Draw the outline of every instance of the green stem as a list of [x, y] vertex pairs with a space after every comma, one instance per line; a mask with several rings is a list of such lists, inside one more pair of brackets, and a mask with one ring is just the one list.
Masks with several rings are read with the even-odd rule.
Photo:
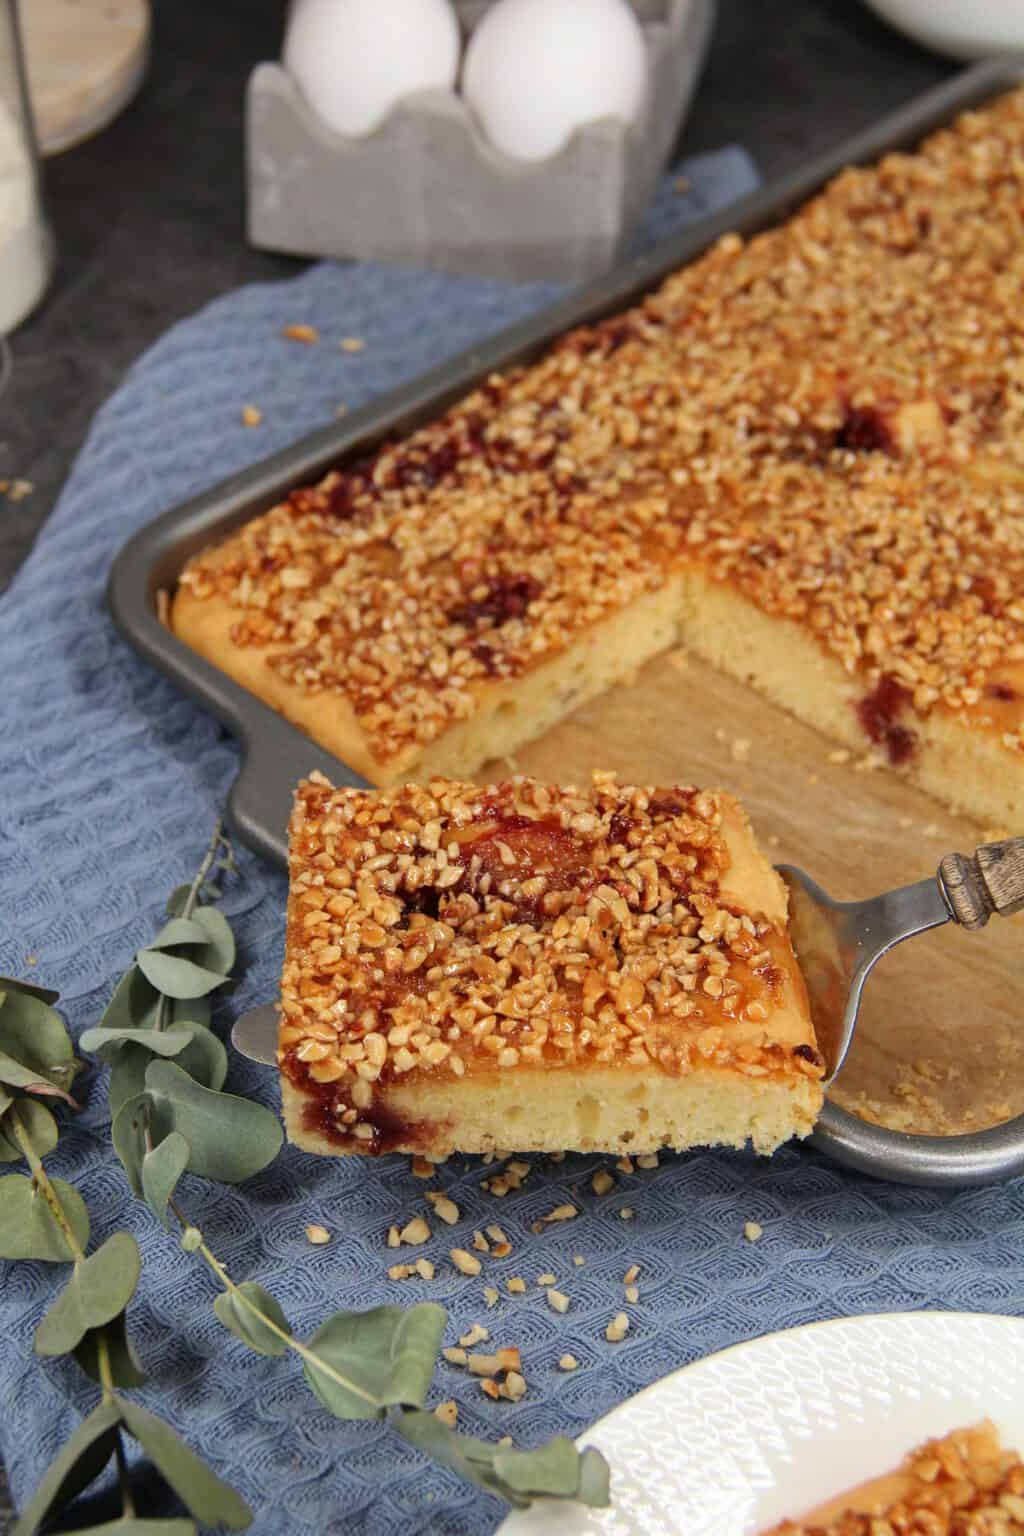
[[[190, 918], [194, 910], [204, 883], [215, 861], [220, 847], [224, 841], [223, 824], [218, 817], [210, 843], [190, 888], [180, 916], [186, 919]], [[153, 1027], [158, 1032], [163, 1030], [167, 1024], [171, 1000], [167, 995], [161, 994], [159, 999]]]
[[124, 1518], [129, 1519], [135, 1516], [135, 1507], [129, 1479], [121, 1432], [117, 1430], [115, 1437], [114, 1448], [119, 1482], [122, 1498], [122, 1509]]
[[66, 1216], [58, 1196], [46, 1173], [16, 1106], [9, 1119], [16, 1139], [30, 1167], [35, 1185], [45, 1201], [66, 1242], [76, 1264], [84, 1261], [86, 1256]]
[[[224, 1265], [209, 1248], [204, 1239], [196, 1250], [206, 1263], [222, 1286], [231, 1294], [236, 1303], [258, 1318], [265, 1327], [279, 1338], [286, 1346], [340, 1386], [376, 1409], [383, 1407], [375, 1397], [348, 1379], [319, 1357], [315, 1352], [269, 1318], [231, 1279]], [[168, 1204], [183, 1228], [190, 1225], [184, 1214], [172, 1198]]]

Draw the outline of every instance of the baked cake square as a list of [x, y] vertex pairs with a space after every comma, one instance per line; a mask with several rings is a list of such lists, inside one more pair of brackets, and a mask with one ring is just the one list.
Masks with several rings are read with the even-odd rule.
[[634, 1152], [712, 1144], [753, 1145], [761, 1154], [811, 1130], [822, 1105], [821, 1070], [804, 988], [788, 935], [785, 887], [755, 843], [747, 818], [730, 795], [691, 788], [648, 789], [618, 785], [613, 775], [596, 773], [589, 789], [554, 788], [521, 776], [487, 788], [442, 779], [385, 792], [334, 788], [318, 775], [299, 785], [290, 826], [290, 887], [279, 1050], [286, 1127], [294, 1143], [318, 1153], [403, 1151], [440, 1159], [454, 1151], [579, 1149]]

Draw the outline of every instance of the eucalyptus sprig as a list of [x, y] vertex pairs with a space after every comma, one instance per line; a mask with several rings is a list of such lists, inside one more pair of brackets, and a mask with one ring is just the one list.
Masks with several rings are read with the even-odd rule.
[[213, 1304], [217, 1319], [250, 1349], [268, 1356], [297, 1355], [308, 1385], [324, 1408], [341, 1419], [386, 1419], [403, 1438], [470, 1481], [520, 1508], [544, 1497], [579, 1500], [596, 1506], [608, 1503], [608, 1467], [596, 1449], [578, 1453], [570, 1439], [558, 1437], [539, 1450], [519, 1451], [458, 1433], [424, 1408], [447, 1319], [444, 1309], [433, 1303], [334, 1313], [307, 1342], [297, 1339], [279, 1301], [254, 1281], [236, 1282], [176, 1200], [177, 1183], [185, 1172], [228, 1184], [243, 1181], [274, 1159], [283, 1139], [278, 1117], [253, 1102], [222, 1092], [227, 1063], [223, 1047], [209, 1029], [210, 995], [228, 984], [237, 953], [229, 923], [210, 902], [210, 873], [231, 872], [230, 851], [219, 825], [192, 886], [176, 889], [167, 905], [167, 922], [119, 984], [98, 1028], [84, 1033], [81, 1044], [109, 1061], [113, 1143], [132, 1187], [161, 1223], [178, 1222], [182, 1246], [204, 1262], [222, 1289]]
[[71, 1275], [35, 1331], [35, 1351], [45, 1357], [70, 1356], [101, 1386], [101, 1400], [61, 1449], [14, 1528], [14, 1536], [29, 1536], [58, 1518], [70, 1503], [115, 1459], [123, 1508], [120, 1519], [90, 1529], [120, 1536], [195, 1536], [193, 1520], [148, 1520], [136, 1513], [124, 1449], [125, 1435], [135, 1439], [196, 1519], [242, 1530], [253, 1518], [246, 1504], [187, 1448], [169, 1426], [114, 1390], [141, 1386], [145, 1378], [127, 1335], [126, 1310], [140, 1279], [140, 1254], [133, 1235], [117, 1231], [89, 1255], [90, 1219], [82, 1198], [70, 1184], [49, 1175], [42, 1160], [58, 1146], [59, 1127], [45, 1100], [78, 1107], [69, 1090], [80, 1067], [61, 1017], [52, 1006], [58, 994], [11, 978], [0, 978], [0, 1162], [26, 1161], [30, 1174], [12, 1173], [0, 1178], [0, 1259], [71, 1263]]

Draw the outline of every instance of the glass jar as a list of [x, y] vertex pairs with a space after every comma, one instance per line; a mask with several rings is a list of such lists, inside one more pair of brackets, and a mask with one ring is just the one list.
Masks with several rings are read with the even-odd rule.
[[14, 329], [42, 297], [52, 271], [54, 247], [42, 205], [40, 172], [18, 21], [17, 0], [0, 0], [0, 337]]

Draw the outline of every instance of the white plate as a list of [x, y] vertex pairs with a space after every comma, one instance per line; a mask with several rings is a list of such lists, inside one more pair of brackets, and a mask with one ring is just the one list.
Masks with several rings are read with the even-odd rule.
[[507, 1518], [498, 1535], [619, 1536], [750, 1536], [890, 1469], [923, 1440], [990, 1417], [1007, 1445], [1024, 1452], [1024, 1320], [996, 1316], [935, 1312], [880, 1315], [814, 1324], [737, 1346], [671, 1374], [613, 1410], [578, 1442], [598, 1446], [612, 1466], [612, 1508], [602, 1511], [547, 1504]]

